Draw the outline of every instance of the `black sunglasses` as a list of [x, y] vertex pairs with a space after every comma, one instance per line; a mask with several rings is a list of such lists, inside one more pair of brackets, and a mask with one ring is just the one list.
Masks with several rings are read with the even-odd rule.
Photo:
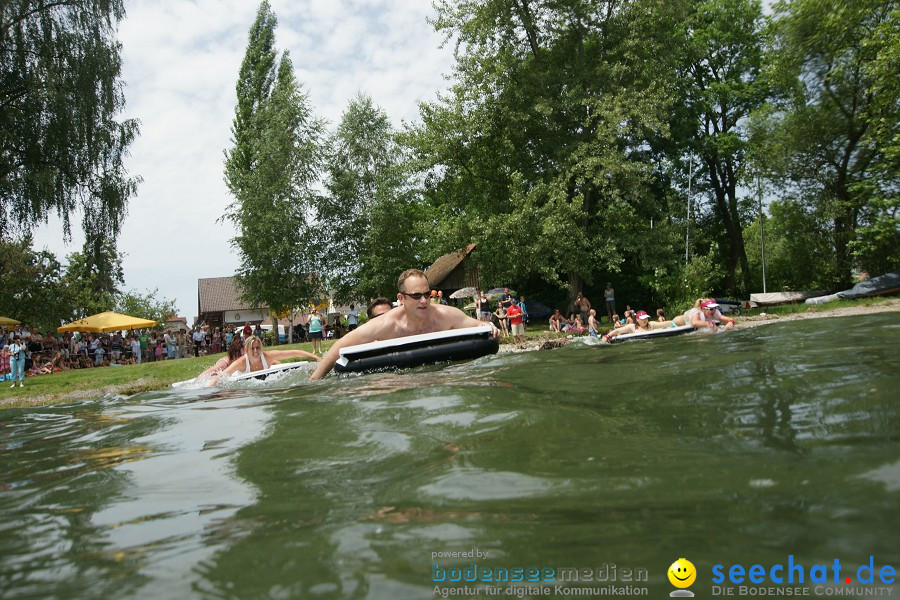
[[429, 290], [424, 292], [406, 293], [401, 291], [400, 293], [404, 295], [417, 301], [421, 300], [424, 296], [426, 298], [430, 297], [431, 291]]

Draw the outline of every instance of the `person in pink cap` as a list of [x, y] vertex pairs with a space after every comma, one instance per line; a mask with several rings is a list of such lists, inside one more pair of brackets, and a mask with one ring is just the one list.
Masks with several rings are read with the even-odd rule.
[[643, 310], [636, 313], [635, 318], [635, 323], [629, 323], [621, 327], [612, 330], [605, 335], [604, 340], [609, 343], [614, 338], [620, 335], [641, 332], [647, 332], [651, 331], [650, 320], [650, 315]]
[[723, 315], [718, 309], [719, 305], [713, 299], [701, 298], [697, 300], [694, 306], [683, 314], [675, 317], [671, 324], [672, 327], [683, 326], [688, 324], [698, 328], [707, 328], [714, 329], [721, 326], [726, 330], [731, 330], [734, 326], [734, 320]]

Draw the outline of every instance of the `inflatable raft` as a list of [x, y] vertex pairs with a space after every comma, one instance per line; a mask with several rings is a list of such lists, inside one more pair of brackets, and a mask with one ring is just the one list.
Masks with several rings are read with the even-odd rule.
[[694, 327], [690, 325], [675, 327], [670, 327], [648, 331], [642, 331], [634, 333], [621, 335], [611, 338], [610, 343], [615, 343], [633, 340], [643, 340], [675, 336], [695, 331]]
[[305, 369], [310, 370], [316, 366], [318, 362], [312, 361], [302, 361], [298, 362], [292, 362], [276, 364], [265, 369], [248, 373], [236, 373], [229, 378], [229, 381], [239, 381], [251, 379], [263, 380], [270, 376], [299, 369]]
[[487, 325], [411, 336], [350, 346], [341, 349], [339, 357], [334, 368], [338, 373], [375, 371], [389, 369], [407, 368], [447, 361], [469, 360], [498, 352], [499, 341], [492, 336], [492, 327]]
[[[262, 370], [248, 373], [237, 373], [230, 376], [226, 376], [221, 379], [221, 383], [227, 383], [252, 379], [263, 380], [273, 375], [289, 372], [301, 369], [306, 369], [311, 372], [318, 363], [313, 361], [302, 361], [277, 364]], [[171, 387], [177, 389], [200, 389], [208, 387], [212, 384], [210, 377], [198, 377], [193, 379], [172, 383]]]

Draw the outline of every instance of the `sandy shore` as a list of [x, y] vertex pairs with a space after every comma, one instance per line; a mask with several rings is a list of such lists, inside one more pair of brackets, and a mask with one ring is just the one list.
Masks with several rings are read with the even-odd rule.
[[[762, 313], [758, 315], [735, 318], [737, 329], [751, 328], [778, 322], [784, 322], [808, 319], [844, 317], [879, 313], [900, 311], [900, 298], [891, 298], [869, 306], [861, 305], [824, 309], [813, 306], [807, 307], [803, 305], [799, 308], [802, 312], [772, 315]], [[567, 345], [571, 338], [567, 336], [548, 333], [539, 340], [529, 340], [524, 345], [502, 344], [499, 352], [518, 352], [557, 348]]]

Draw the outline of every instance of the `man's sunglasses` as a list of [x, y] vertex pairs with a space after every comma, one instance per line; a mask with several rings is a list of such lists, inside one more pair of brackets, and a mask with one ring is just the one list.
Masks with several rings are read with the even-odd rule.
[[431, 291], [429, 290], [424, 292], [406, 293], [401, 291], [400, 293], [416, 301], [420, 301], [423, 297], [428, 298], [430, 297]]

